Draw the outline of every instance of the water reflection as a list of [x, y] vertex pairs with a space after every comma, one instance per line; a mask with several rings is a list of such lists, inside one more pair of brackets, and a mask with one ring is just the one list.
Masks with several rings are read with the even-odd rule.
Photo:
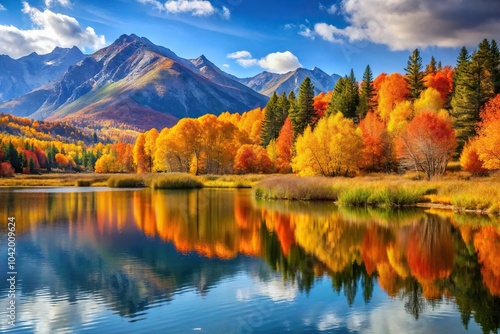
[[[443, 302], [456, 304], [464, 327], [468, 327], [472, 319], [479, 324], [484, 332], [496, 332], [500, 326], [500, 229], [484, 222], [478, 224], [452, 213], [435, 214], [418, 210], [390, 211], [385, 210], [340, 208], [322, 203], [308, 203], [277, 201], [257, 201], [246, 191], [205, 190], [187, 191], [162, 191], [142, 190], [63, 193], [53, 192], [18, 193], [13, 191], [0, 192], [1, 211], [17, 218], [18, 246], [23, 251], [18, 260], [22, 282], [20, 294], [34, 305], [41, 300], [64, 308], [86, 299], [94, 311], [69, 321], [84, 324], [92, 323], [91, 317], [109, 310], [124, 317], [141, 319], [148, 309], [172, 302], [185, 291], [191, 291], [203, 298], [226, 281], [230, 282], [243, 271], [250, 274], [252, 285], [236, 287], [235, 303], [255, 300], [256, 296], [265, 296], [274, 302], [294, 302], [300, 292], [310, 293], [327, 278], [331, 283], [331, 291], [344, 295], [347, 305], [354, 306], [359, 295], [366, 304], [372, 302], [374, 291], [379, 287], [390, 297], [401, 302], [406, 313], [418, 320], [425, 311], [434, 309]], [[334, 312], [320, 316], [317, 328], [335, 329], [340, 322]], [[32, 308], [22, 310], [24, 318], [36, 319]], [[0, 259], [4, 264], [6, 251], [2, 248]], [[0, 232], [2, 239], [6, 229], [2, 224]], [[0, 285], [1, 297], [6, 290], [4, 285]], [[5, 278], [1, 272], [0, 280], [5, 283]], [[1, 306], [7, 301], [0, 299]]]

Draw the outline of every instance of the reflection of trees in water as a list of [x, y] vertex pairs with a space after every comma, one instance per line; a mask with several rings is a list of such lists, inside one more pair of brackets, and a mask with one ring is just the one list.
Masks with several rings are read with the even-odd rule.
[[[67, 284], [64, 288], [74, 299], [78, 290], [99, 291], [114, 305], [120, 314], [133, 314], [161, 296], [168, 299], [177, 290], [190, 285], [203, 295], [224, 276], [234, 274], [236, 265], [248, 260], [237, 256], [241, 254], [264, 258], [273, 270], [281, 272], [284, 280], [293, 281], [302, 291], [309, 292], [318, 277], [330, 276], [334, 292], [343, 292], [350, 306], [361, 293], [366, 303], [371, 300], [375, 282], [390, 295], [404, 300], [406, 311], [418, 318], [426, 308], [443, 299], [454, 299], [466, 328], [472, 316], [485, 332], [498, 330], [500, 326], [500, 229], [463, 223], [451, 225], [448, 219], [417, 211], [389, 211], [366, 209], [337, 208], [323, 203], [299, 203], [280, 201], [255, 201], [248, 193], [200, 190], [171, 192], [146, 190], [133, 192], [109, 192], [60, 194], [0, 194], [2, 208], [18, 218], [20, 234], [29, 234], [37, 244], [37, 251], [54, 260], [56, 277], [25, 277], [22, 289], [33, 292], [41, 284]], [[52, 231], [61, 225], [74, 245], [61, 245], [39, 231]], [[217, 259], [234, 259], [225, 262]], [[43, 222], [43, 228], [36, 226]]]

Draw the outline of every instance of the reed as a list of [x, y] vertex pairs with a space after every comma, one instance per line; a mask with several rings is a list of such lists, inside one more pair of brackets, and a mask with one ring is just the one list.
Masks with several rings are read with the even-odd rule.
[[149, 186], [154, 189], [194, 189], [203, 187], [203, 183], [196, 177], [192, 175], [179, 173], [172, 173], [170, 174], [160, 175], [152, 178], [150, 182]]

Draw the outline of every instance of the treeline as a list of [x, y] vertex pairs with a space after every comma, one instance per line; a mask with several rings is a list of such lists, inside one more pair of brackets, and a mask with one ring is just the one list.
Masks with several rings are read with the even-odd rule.
[[[196, 173], [242, 173], [293, 172], [305, 175], [320, 175], [331, 176], [356, 174], [361, 170], [391, 172], [413, 170], [425, 173], [429, 178], [443, 173], [450, 159], [461, 157], [463, 169], [478, 175], [499, 167], [500, 137], [494, 130], [500, 123], [499, 107], [500, 97], [494, 98], [500, 91], [500, 53], [496, 42], [484, 39], [470, 56], [465, 46], [458, 55], [456, 67], [444, 66], [432, 57], [424, 68], [418, 48], [410, 56], [404, 73], [380, 74], [376, 79], [368, 65], [359, 84], [354, 71], [339, 80], [331, 92], [314, 96], [314, 88], [309, 77], [302, 83], [297, 98], [293, 92], [279, 96], [274, 93], [263, 110], [254, 110], [241, 116], [225, 114], [218, 117], [207, 115], [197, 119], [184, 119], [170, 129], [152, 130], [140, 136], [135, 144], [134, 159], [138, 172], [161, 171], [179, 171]], [[252, 115], [249, 123], [247, 115]]]

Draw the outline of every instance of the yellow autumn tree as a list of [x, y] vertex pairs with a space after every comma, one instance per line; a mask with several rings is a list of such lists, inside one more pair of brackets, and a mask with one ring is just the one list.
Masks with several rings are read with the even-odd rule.
[[439, 112], [443, 107], [444, 103], [442, 99], [441, 95], [439, 91], [433, 88], [428, 88], [422, 92], [419, 98], [414, 101], [414, 111], [415, 115], [419, 114], [424, 111], [430, 111]]
[[298, 137], [295, 146], [296, 155], [292, 161], [292, 170], [302, 175], [318, 175], [331, 176], [348, 175], [358, 170], [358, 164], [362, 150], [362, 141], [360, 132], [357, 131], [353, 121], [344, 117], [341, 112], [326, 118], [322, 118], [317, 124], [313, 131], [309, 126], [302, 135]]
[[116, 155], [110, 154], [109, 153], [102, 156], [96, 161], [95, 166], [95, 172], [98, 173], [114, 173], [118, 172], [120, 168], [120, 164], [118, 160], [117, 159]]
[[169, 128], [164, 128], [160, 132], [156, 141], [156, 149], [153, 160], [153, 171], [156, 172], [166, 171], [170, 171], [170, 167], [168, 161], [167, 155], [168, 149], [167, 140], [167, 136], [169, 132]]
[[154, 128], [145, 133], [145, 137], [144, 150], [146, 161], [146, 167], [148, 172], [151, 172], [153, 168], [155, 154], [156, 148], [156, 141], [159, 135], [158, 131]]
[[134, 162], [136, 166], [136, 169], [137, 173], [142, 173], [147, 172], [147, 164], [145, 150], [144, 145], [145, 147], [145, 134], [141, 133], [137, 138], [134, 146], [133, 153]]

